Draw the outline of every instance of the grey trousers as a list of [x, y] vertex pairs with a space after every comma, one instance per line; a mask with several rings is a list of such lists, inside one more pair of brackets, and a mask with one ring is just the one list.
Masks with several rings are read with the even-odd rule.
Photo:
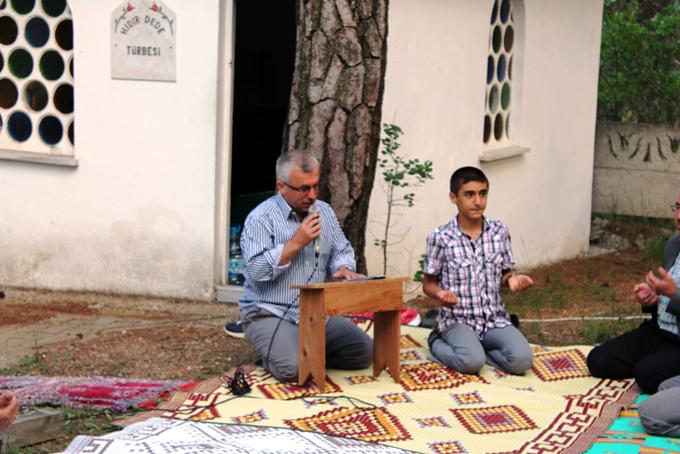
[[639, 408], [639, 414], [641, 422], [646, 431], [651, 434], [672, 437], [680, 437], [680, 376], [676, 376], [662, 382], [657, 393], [643, 401]]
[[445, 332], [436, 337], [430, 339], [430, 349], [435, 357], [449, 368], [465, 374], [477, 374], [486, 362], [496, 368], [516, 375], [521, 375], [532, 366], [533, 352], [526, 339], [518, 329], [511, 325], [501, 328], [490, 329], [480, 341], [474, 330], [467, 325], [458, 323], [448, 328]]
[[[242, 314], [242, 320], [245, 336], [263, 356], [263, 366], [276, 378], [281, 381], [296, 381], [298, 374], [298, 340], [299, 326], [281, 319], [263, 309], [258, 309]], [[372, 362], [373, 350], [373, 340], [360, 328], [344, 317], [329, 317], [326, 322], [326, 368], [351, 370], [367, 368]]]

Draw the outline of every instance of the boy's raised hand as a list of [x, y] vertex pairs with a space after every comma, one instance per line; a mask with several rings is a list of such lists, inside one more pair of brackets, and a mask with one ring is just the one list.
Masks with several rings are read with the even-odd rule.
[[508, 280], [508, 286], [512, 292], [519, 292], [524, 290], [534, 284], [533, 280], [529, 276], [522, 274], [518, 274], [511, 276]]
[[457, 297], [453, 291], [451, 290], [439, 290], [436, 295], [437, 297], [443, 304], [448, 305], [455, 305], [458, 301]]

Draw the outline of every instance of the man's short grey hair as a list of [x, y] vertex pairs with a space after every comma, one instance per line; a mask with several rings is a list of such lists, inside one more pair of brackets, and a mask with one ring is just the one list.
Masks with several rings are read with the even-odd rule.
[[276, 179], [282, 181], [289, 182], [292, 171], [295, 167], [305, 173], [310, 173], [318, 169], [319, 169], [319, 163], [316, 157], [308, 150], [297, 150], [281, 154], [277, 160], [276, 165]]

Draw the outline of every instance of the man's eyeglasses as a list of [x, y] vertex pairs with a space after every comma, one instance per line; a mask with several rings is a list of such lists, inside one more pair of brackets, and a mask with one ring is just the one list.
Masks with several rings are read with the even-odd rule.
[[680, 204], [677, 203], [671, 206], [672, 213], [673, 211], [674, 213], [680, 210]]
[[319, 185], [317, 184], [312, 186], [306, 185], [298, 186], [298, 187], [291, 185], [288, 183], [284, 181], [283, 184], [293, 190], [297, 192], [305, 193], [309, 193], [312, 189], [316, 192], [320, 191], [319, 190]]

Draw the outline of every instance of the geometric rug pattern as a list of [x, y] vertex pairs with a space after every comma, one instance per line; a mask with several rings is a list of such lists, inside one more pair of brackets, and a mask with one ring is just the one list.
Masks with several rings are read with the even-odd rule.
[[122, 431], [99, 436], [77, 436], [62, 454], [196, 454], [200, 453], [211, 454], [302, 454], [306, 453], [325, 454], [404, 454], [402, 450], [356, 440], [288, 429], [205, 423], [198, 423], [194, 421], [182, 421], [163, 418], [153, 418], [127, 427]]
[[[604, 380], [589, 377], [585, 361], [591, 346], [534, 347], [534, 367], [523, 376], [514, 376], [485, 365], [477, 376], [460, 374], [430, 360], [427, 345], [428, 329], [402, 326], [400, 342], [402, 351], [400, 376], [401, 382], [397, 383], [385, 372], [373, 378], [372, 368], [356, 371], [327, 370], [327, 390], [322, 394], [317, 388], [279, 383], [261, 367], [247, 367], [246, 375], [253, 391], [242, 397], [233, 396], [227, 386], [228, 376], [204, 382], [191, 392], [175, 394], [172, 400], [159, 408], [166, 410], [163, 416], [175, 419], [227, 423], [249, 424], [254, 427], [277, 427], [353, 439], [423, 453], [487, 453], [584, 452], [603, 434], [622, 409], [634, 402], [639, 392], [633, 380]], [[129, 423], [160, 414], [151, 412], [130, 418]]]
[[586, 454], [645, 454], [676, 453], [680, 452], [680, 439], [648, 435], [644, 430], [640, 422], [637, 410], [640, 403], [646, 399], [649, 395], [641, 395], [633, 405], [622, 411], [620, 415], [611, 425], [606, 432], [600, 435]]

